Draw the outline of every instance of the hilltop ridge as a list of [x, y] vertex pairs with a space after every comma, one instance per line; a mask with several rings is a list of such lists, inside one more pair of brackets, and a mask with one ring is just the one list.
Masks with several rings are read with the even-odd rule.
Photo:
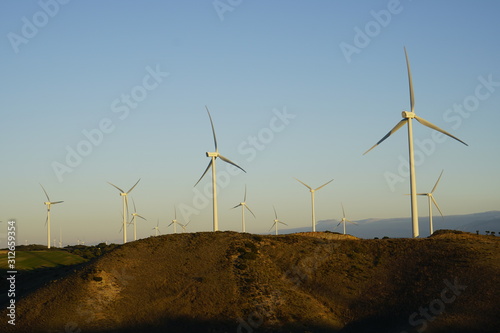
[[[168, 235], [148, 238], [123, 245], [97, 259], [71, 270], [67, 274], [18, 300], [16, 327], [0, 322], [2, 332], [108, 332], [284, 332], [411, 332], [425, 328], [425, 332], [497, 332], [500, 327], [497, 310], [500, 304], [498, 286], [500, 282], [500, 241], [497, 237], [476, 235], [461, 232], [441, 231], [426, 239], [395, 239], [367, 240], [331, 233], [313, 233], [267, 236], [229, 232], [210, 232]], [[6, 317], [5, 309], [0, 316]]]

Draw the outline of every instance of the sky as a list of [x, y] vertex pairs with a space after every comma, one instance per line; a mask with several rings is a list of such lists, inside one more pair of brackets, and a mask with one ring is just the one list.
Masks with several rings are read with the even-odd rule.
[[[342, 218], [341, 202], [352, 220], [410, 216], [408, 157], [406, 126], [363, 157], [364, 153], [401, 120], [401, 111], [409, 109], [408, 79], [404, 51], [406, 46], [412, 69], [416, 114], [465, 141], [469, 146], [435, 135], [432, 130], [414, 121], [418, 192], [430, 192], [442, 170], [444, 174], [434, 195], [444, 215], [468, 214], [500, 209], [499, 134], [496, 114], [500, 111], [499, 5], [497, 1], [306, 1], [97, 1], [42, 0], [0, 2], [0, 74], [0, 95], [2, 119], [0, 154], [3, 158], [0, 182], [0, 221], [17, 220], [17, 242], [46, 244], [46, 199], [39, 184], [43, 185], [52, 201], [65, 201], [52, 207], [52, 240], [62, 233], [63, 243], [121, 242], [122, 201], [118, 191], [106, 182], [127, 190], [141, 179], [129, 196], [147, 221], [138, 221], [138, 238], [154, 235], [153, 228], [159, 220], [161, 234], [174, 232], [168, 225], [174, 217], [174, 204], [179, 222], [189, 222], [188, 231], [212, 231], [211, 178], [210, 172], [194, 187], [210, 160], [204, 153], [215, 151], [206, 105], [212, 114], [220, 153], [246, 170], [245, 174], [217, 159], [219, 229], [241, 231], [241, 209], [230, 209], [242, 201], [247, 186], [247, 203], [257, 217], [246, 214], [246, 231], [266, 234], [273, 223], [275, 205], [280, 220], [294, 228], [311, 225], [310, 193], [296, 178], [315, 188], [334, 178], [333, 182], [316, 192], [316, 220]], [[418, 199], [422, 227], [428, 214], [426, 197]]]

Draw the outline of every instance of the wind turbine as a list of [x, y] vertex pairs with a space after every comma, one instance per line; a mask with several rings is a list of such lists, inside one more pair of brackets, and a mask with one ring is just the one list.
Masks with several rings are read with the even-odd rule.
[[406, 48], [404, 48], [408, 73], [410, 100], [410, 111], [403, 111], [402, 114], [403, 119], [398, 122], [395, 127], [390, 130], [386, 135], [362, 155], [367, 153], [385, 140], [406, 124], [408, 125], [408, 136], [409, 158], [411, 203], [412, 231], [413, 237], [419, 237], [418, 217], [416, 183], [416, 177], [414, 157], [413, 132], [412, 125], [412, 119], [415, 119], [423, 125], [442, 133], [458, 141], [467, 146], [466, 143], [422, 118], [419, 117], [415, 114], [414, 109], [415, 104], [410, 65]]
[[43, 203], [47, 206], [47, 215], [46, 219], [47, 231], [47, 246], [50, 250], [51, 247], [50, 233], [50, 213], [51, 205], [62, 203], [64, 201], [56, 201], [54, 202], [50, 201], [50, 199], [46, 191], [42, 185], [40, 183], [40, 185], [46, 196], [47, 200], [47, 201]]
[[346, 222], [348, 222], [352, 224], [358, 224], [346, 218], [345, 211], [342, 203], [341, 203], [343, 214], [343, 216], [341, 220], [336, 227], [343, 223], [343, 233], [345, 236], [346, 232]]
[[167, 229], [170, 225], [174, 225], [174, 233], [178, 233], [176, 231], [176, 226], [177, 224], [182, 225], [177, 221], [176, 216], [176, 208], [174, 204], [174, 218], [171, 222], [167, 227]]
[[286, 225], [287, 225], [287, 224], [281, 221], [279, 221], [277, 215], [275, 207], [273, 206], [274, 211], [275, 215], [274, 223], [273, 224], [269, 230], [270, 231], [274, 226], [275, 228], [275, 234], [278, 235], [278, 224], [280, 223]]
[[444, 218], [442, 213], [433, 195], [434, 191], [435, 191], [439, 182], [444, 171], [445, 170], [443, 170], [440, 175], [431, 192], [427, 193], [418, 193], [417, 195], [423, 196], [427, 196], [428, 198], [429, 212], [429, 221], [430, 233], [432, 236], [433, 232], [433, 222], [432, 207], [432, 203], [434, 203], [434, 204], [440, 213], [443, 218]]
[[322, 188], [333, 181], [334, 179], [331, 180], [326, 183], [315, 189], [314, 189], [308, 185], [296, 178], [295, 179], [301, 183], [309, 189], [311, 193], [312, 211], [312, 231], [314, 232], [316, 231], [316, 227], [315, 208], [315, 191], [316, 191]]
[[123, 243], [125, 244], [127, 241], [126, 228], [128, 212], [128, 195], [135, 187], [139, 182], [142, 179], [140, 179], [126, 192], [124, 191], [115, 185], [109, 182], [108, 183], [120, 191], [120, 196], [122, 196], [123, 200], [123, 223], [122, 227], [123, 231]]
[[181, 228], [182, 226], [183, 232], [184, 233], [188, 232], [187, 231], [186, 229], [189, 224], [191, 221], [187, 222], [189, 223], [184, 224], [180, 224]]
[[132, 198], [134, 210], [134, 213], [130, 214], [132, 215], [132, 221], [134, 228], [134, 241], [137, 240], [136, 225], [136, 219], [137, 217], [142, 219], [146, 221], [148, 220], [146, 219], [137, 213], [135, 202], [133, 198]]
[[242, 168], [219, 153], [217, 144], [216, 135], [213, 123], [212, 118], [209, 111], [207, 105], [206, 108], [211, 124], [213, 135], [215, 148], [215, 152], [206, 152], [206, 156], [212, 158], [204, 172], [200, 178], [195, 185], [196, 186], [201, 180], [212, 166], [212, 179], [213, 201], [213, 231], [218, 231], [218, 215], [217, 206], [216, 183], [216, 158], [218, 157], [225, 162], [230, 164], [240, 169], [246, 173], [246, 171]]
[[246, 203], [246, 196], [247, 190], [245, 185], [245, 191], [244, 198], [243, 202], [241, 202], [237, 205], [233, 207], [233, 209], [238, 207], [241, 206], [242, 208], [242, 232], [245, 232], [245, 208], [249, 210], [248, 211], [254, 216], [255, 219], [255, 215], [251, 210]]
[[155, 236], [158, 236], [159, 232], [160, 232], [159, 227], [159, 219], [158, 219], [156, 227], [153, 228], [154, 231], [155, 229]]

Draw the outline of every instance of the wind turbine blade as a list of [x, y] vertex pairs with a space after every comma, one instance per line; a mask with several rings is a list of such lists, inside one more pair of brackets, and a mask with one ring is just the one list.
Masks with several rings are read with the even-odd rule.
[[136, 213], [136, 207], [134, 199], [132, 198], [134, 210], [134, 213]]
[[232, 209], [236, 208], [242, 205], [241, 204], [241, 203], [231, 208]]
[[274, 204], [273, 207], [275, 215], [275, 219], [277, 219], [277, 215], [276, 210]]
[[174, 204], [174, 219], [177, 220], [176, 213], [176, 207]]
[[282, 224], [287, 225], [285, 222], [279, 221], [278, 222]]
[[246, 184], [245, 187], [244, 199], [243, 202], [246, 202], [247, 188]]
[[415, 104], [414, 99], [414, 94], [412, 82], [412, 77], [411, 73], [410, 64], [406, 48], [404, 48], [408, 73], [409, 86], [410, 96], [410, 100], [411, 112], [414, 112], [414, 108]]
[[407, 121], [407, 119], [403, 119], [390, 131], [380, 140], [373, 146], [362, 155], [364, 155], [366, 154], [389, 137], [389, 136], [393, 134], [403, 126]]
[[244, 172], [246, 173], [246, 171], [235, 163], [231, 161], [225, 157], [219, 154], [218, 158], [219, 157], [222, 160], [240, 169]]
[[42, 185], [41, 184], [39, 185], [43, 188], [42, 189], [44, 192], [47, 198], [47, 201], [50, 202], [50, 200], [48, 195], [46, 191]]
[[45, 226], [46, 226], [48, 222], [48, 213], [46, 217]]
[[352, 224], [357, 225], [359, 224], [350, 220], [345, 219], [347, 220], [346, 221]]
[[342, 221], [340, 222], [339, 222], [335, 228], [336, 228], [341, 225]]
[[140, 179], [134, 184], [135, 185], [131, 187], [127, 193], [126, 191], [127, 195], [129, 193], [134, 189], [141, 179]]
[[440, 180], [444, 171], [443, 169], [436, 183], [431, 192], [432, 193], [435, 191]]
[[344, 208], [342, 203], [341, 203], [343, 214], [343, 218], [347, 217], [345, 215], [345, 213]]
[[138, 217], [146, 221], [148, 220], [140, 215], [135, 215]]
[[54, 202], [51, 202], [51, 204], [57, 204], [65, 202], [63, 201], [58, 201]]
[[330, 183], [335, 179], [333, 179], [331, 180], [326, 183], [315, 189], [315, 191], [317, 191]]
[[124, 191], [115, 185], [109, 182], [107, 183], [111, 185], [120, 191], [122, 193], [126, 193]]
[[434, 204], [440, 213], [440, 214], [442, 217], [443, 219], [444, 217], [441, 211], [439, 206], [438, 206], [437, 202], [433, 196], [431, 196], [431, 198]]
[[218, 149], [216, 137], [216, 135], [212, 119], [211, 115], [207, 106], [205, 106], [209, 117], [210, 119], [213, 134], [214, 140], [215, 150], [217, 153]]
[[425, 126], [440, 132], [458, 141], [467, 146], [468, 146], [468, 144], [449, 133], [440, 128], [426, 120], [420, 117], [416, 116], [415, 115], [415, 119]]
[[198, 184], [208, 171], [212, 165], [212, 159], [211, 159], [207, 167], [204, 172], [200, 178], [196, 183], [194, 186], [196, 186]]
[[167, 228], [171, 226], [174, 222], [171, 222], [167, 227]]
[[295, 179], [311, 190], [313, 189], [308, 185], [296, 178], [293, 179]]
[[273, 229], [276, 223], [275, 221], [269, 230], [270, 231]]
[[255, 215], [250, 208], [246, 205], [244, 206], [249, 210], [247, 211], [251, 211], [250, 212], [254, 217], [255, 218], [257, 217]]

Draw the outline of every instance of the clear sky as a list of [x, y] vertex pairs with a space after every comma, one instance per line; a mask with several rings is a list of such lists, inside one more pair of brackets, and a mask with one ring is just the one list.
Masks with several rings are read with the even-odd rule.
[[[132, 192], [139, 213], [149, 220], [139, 222], [139, 237], [150, 236], [159, 217], [162, 234], [173, 217], [174, 203], [179, 207], [178, 220], [191, 220], [188, 231], [212, 230], [211, 201], [202, 192], [210, 193], [210, 173], [194, 188], [209, 161], [204, 152], [213, 151], [212, 133], [205, 106], [209, 106], [216, 129], [220, 153], [243, 167], [248, 173], [236, 173], [219, 159], [216, 167], [220, 176], [219, 203], [220, 230], [241, 230], [241, 210], [230, 210], [243, 199], [245, 183], [248, 188], [247, 202], [258, 218], [247, 215], [247, 232], [265, 233], [272, 226], [274, 204], [280, 219], [294, 228], [310, 224], [310, 192], [292, 177], [296, 177], [315, 188], [332, 179], [336, 180], [316, 193], [316, 219], [341, 218], [341, 201], [352, 219], [406, 217], [410, 215], [408, 192], [406, 127], [366, 155], [361, 155], [401, 120], [401, 111], [409, 109], [408, 81], [403, 46], [407, 47], [412, 69], [417, 114], [470, 144], [469, 148], [451, 139], [442, 140], [421, 124], [414, 122], [418, 192], [430, 191], [441, 171], [445, 170], [435, 195], [445, 215], [473, 213], [500, 209], [500, 158], [498, 122], [500, 107], [500, 4], [496, 1], [228, 1], [91, 1], [45, 0], [0, 2], [1, 143], [0, 220], [17, 219], [19, 243], [46, 243], [44, 195], [38, 183], [42, 183], [53, 201], [65, 200], [52, 208], [53, 239], [63, 230], [63, 243], [111, 241], [121, 242], [121, 197], [107, 181], [128, 190], [139, 178], [143, 179]], [[427, 216], [427, 200], [419, 198], [420, 216]]]

